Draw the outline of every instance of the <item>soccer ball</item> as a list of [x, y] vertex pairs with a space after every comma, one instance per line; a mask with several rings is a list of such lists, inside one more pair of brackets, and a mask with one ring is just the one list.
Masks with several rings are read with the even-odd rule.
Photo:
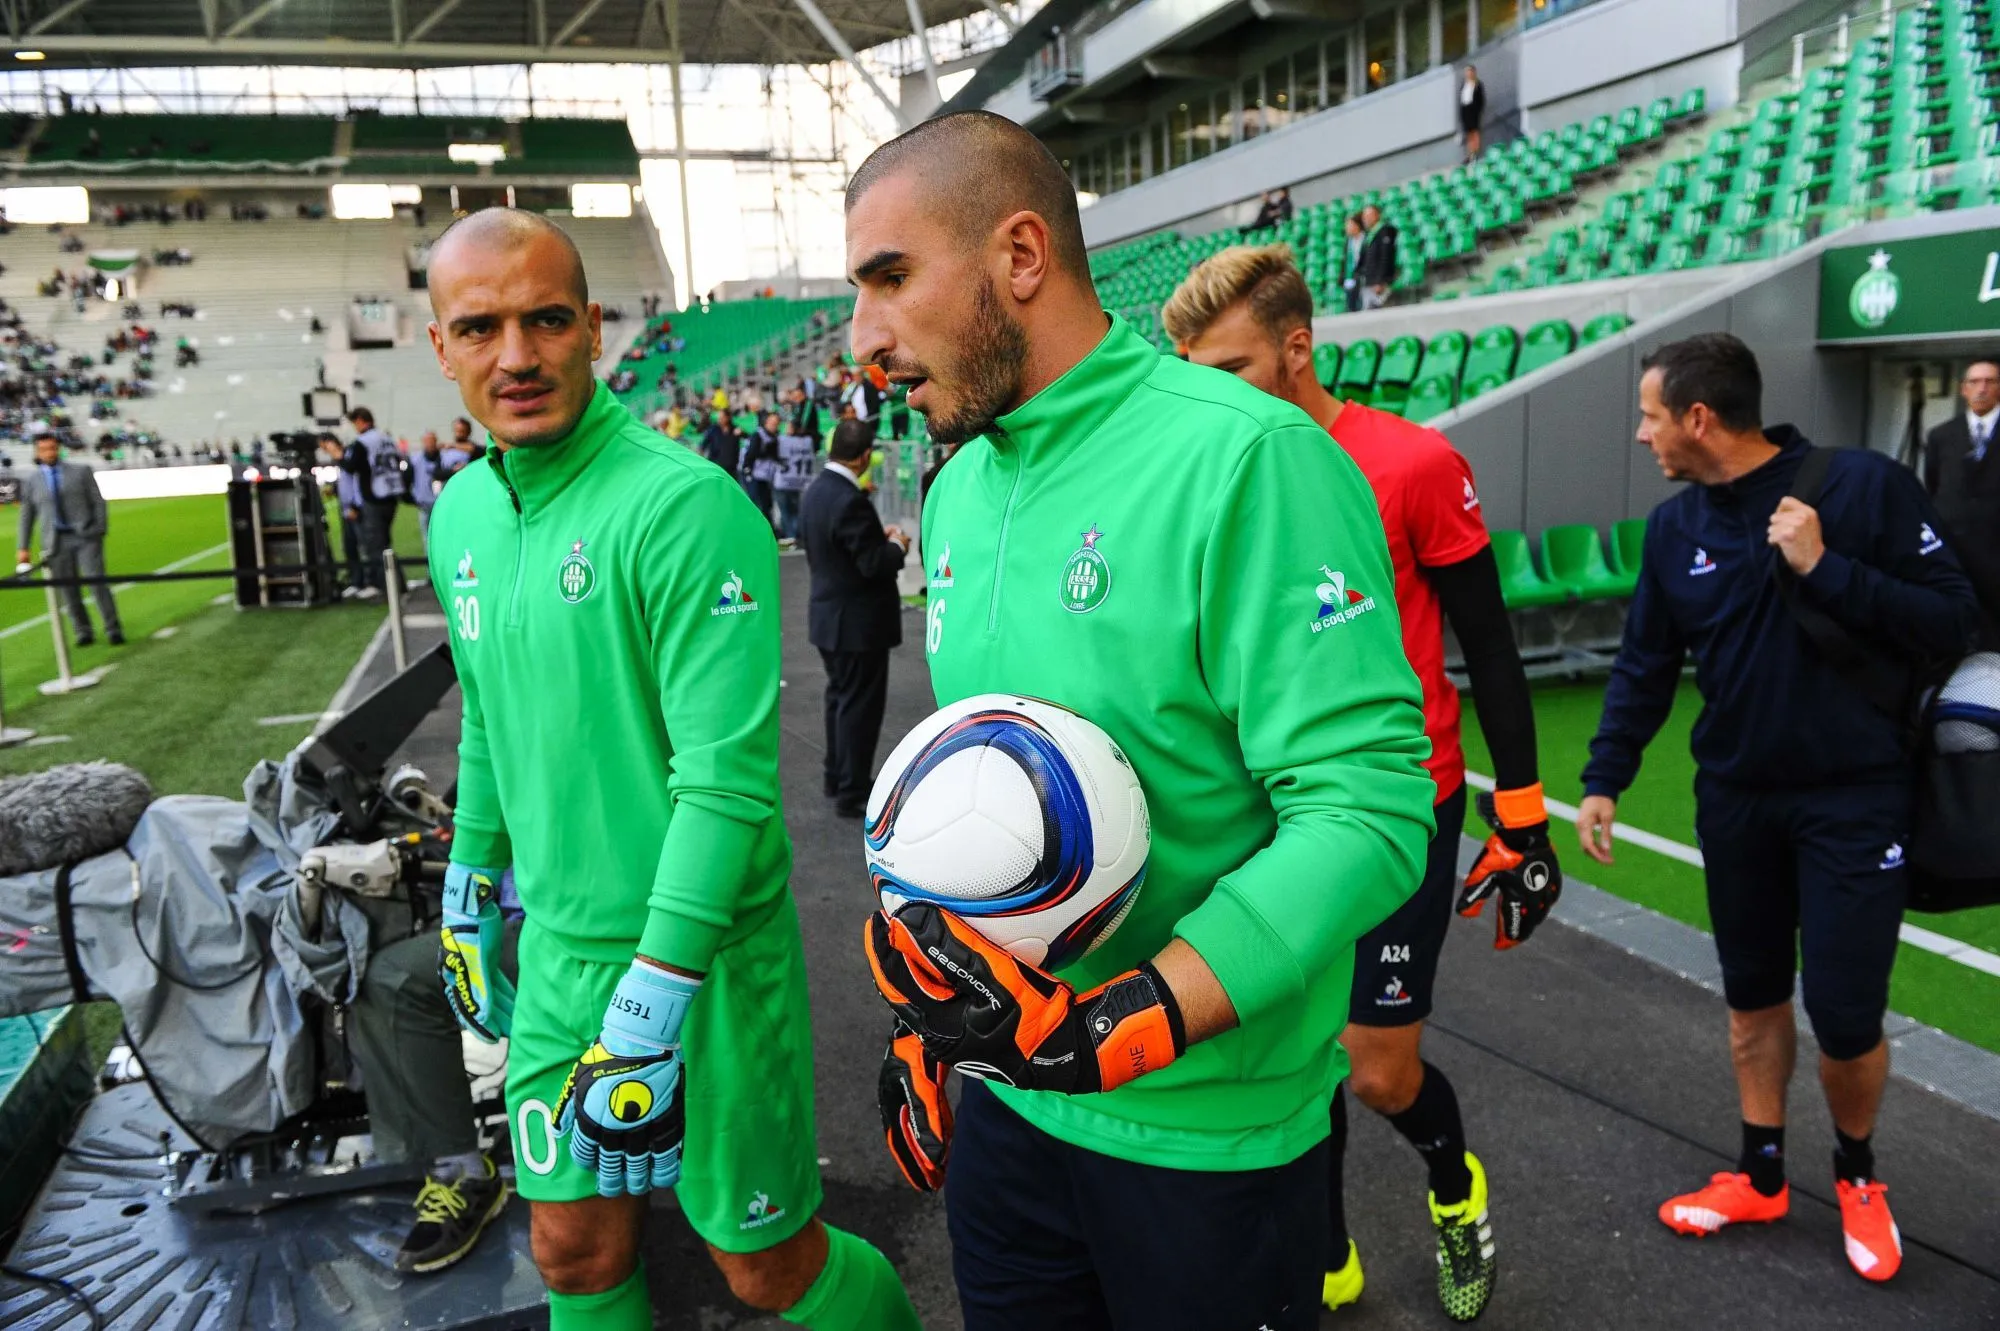
[[917, 900], [942, 906], [1026, 962], [1055, 971], [1079, 959], [1107, 939], [1136, 901], [1148, 864], [1151, 836], [1144, 792], [1129, 761], [1102, 729], [1056, 704], [1005, 694], [986, 694], [947, 706], [914, 728], [891, 753], [869, 796], [864, 834], [870, 877], [888, 911]]
[[1934, 746], [1940, 753], [1985, 752], [2000, 750], [2000, 654], [1979, 652], [1965, 658], [1938, 692], [1932, 708]]

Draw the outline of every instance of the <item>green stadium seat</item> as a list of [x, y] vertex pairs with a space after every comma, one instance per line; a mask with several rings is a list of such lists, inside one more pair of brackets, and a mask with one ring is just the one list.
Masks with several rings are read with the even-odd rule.
[[1407, 386], [1415, 381], [1423, 360], [1424, 346], [1422, 340], [1412, 335], [1404, 335], [1391, 340], [1383, 349], [1376, 376], [1376, 384]]
[[1541, 539], [1542, 561], [1550, 581], [1562, 587], [1580, 601], [1602, 600], [1631, 594], [1631, 587], [1607, 565], [1597, 530], [1589, 524], [1555, 526], [1545, 529]]
[[1590, 320], [1579, 333], [1579, 345], [1586, 346], [1621, 333], [1632, 324], [1632, 320], [1624, 313], [1609, 313]]
[[1513, 376], [1520, 346], [1520, 337], [1510, 325], [1495, 325], [1481, 330], [1470, 341], [1468, 354], [1460, 376], [1467, 386], [1466, 396], [1471, 396], [1470, 385], [1474, 380], [1495, 377], [1503, 384]]
[[1635, 585], [1640, 570], [1646, 525], [1646, 518], [1620, 520], [1612, 526], [1609, 547], [1609, 565], [1615, 573], [1632, 581]]
[[1510, 381], [1507, 377], [1497, 374], [1487, 374], [1476, 377], [1468, 377], [1461, 392], [1460, 401], [1461, 405], [1467, 403], [1505, 386]]
[[1408, 395], [1402, 404], [1402, 414], [1412, 422], [1423, 423], [1449, 412], [1457, 405], [1457, 386], [1455, 377], [1445, 374], [1427, 374], [1408, 390]]
[[1528, 330], [1515, 370], [1515, 377], [1522, 377], [1555, 362], [1574, 350], [1576, 343], [1576, 332], [1566, 320], [1549, 320], [1535, 325]]
[[1424, 352], [1422, 377], [1442, 376], [1448, 378], [1456, 389], [1462, 378], [1468, 354], [1469, 338], [1461, 331], [1449, 330], [1431, 339]]
[[1382, 355], [1380, 344], [1372, 339], [1365, 339], [1346, 346], [1335, 389], [1339, 395], [1351, 398], [1365, 397], [1375, 385], [1378, 366]]
[[1316, 377], [1321, 384], [1331, 390], [1338, 381], [1342, 357], [1340, 345], [1332, 343], [1322, 343], [1314, 349], [1313, 357]]
[[1505, 603], [1508, 609], [1516, 610], [1564, 604], [1570, 599], [1569, 593], [1562, 587], [1544, 578], [1536, 568], [1526, 533], [1509, 530], [1494, 530], [1490, 535]]

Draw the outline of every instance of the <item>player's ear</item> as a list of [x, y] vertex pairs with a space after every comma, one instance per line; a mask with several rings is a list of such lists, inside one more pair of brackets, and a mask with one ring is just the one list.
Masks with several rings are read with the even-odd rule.
[[433, 321], [427, 325], [427, 332], [442, 373], [447, 380], [456, 381], [456, 373], [444, 355], [442, 333], [437, 322]]
[[603, 354], [602, 323], [602, 305], [598, 302], [592, 301], [587, 304], [587, 320], [591, 331], [593, 363], [601, 359]]

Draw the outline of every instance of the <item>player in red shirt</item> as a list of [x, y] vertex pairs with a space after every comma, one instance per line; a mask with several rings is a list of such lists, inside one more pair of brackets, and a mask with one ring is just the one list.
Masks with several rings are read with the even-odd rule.
[[[1303, 409], [1354, 458], [1375, 492], [1394, 566], [1405, 651], [1420, 680], [1437, 798], [1437, 828], [1424, 881], [1406, 904], [1358, 943], [1347, 1026], [1342, 1035], [1356, 1096], [1387, 1119], [1424, 1157], [1430, 1174], [1430, 1211], [1438, 1236], [1438, 1293], [1448, 1316], [1464, 1322], [1478, 1316], [1492, 1296], [1496, 1270], [1484, 1167], [1467, 1149], [1456, 1094], [1444, 1074], [1421, 1059], [1419, 1042], [1450, 917], [1466, 795], [1458, 695], [1444, 670], [1443, 620], [1448, 616], [1460, 645], [1495, 766], [1496, 791], [1478, 795], [1478, 811], [1493, 830], [1458, 899], [1459, 913], [1476, 916], [1490, 896], [1500, 900], [1496, 948], [1524, 942], [1553, 905], [1561, 888], [1538, 777], [1532, 706], [1469, 465], [1441, 434], [1380, 410], [1335, 398], [1314, 378], [1310, 293], [1286, 246], [1225, 249], [1197, 266], [1161, 311], [1164, 325], [1188, 360], [1229, 372]], [[1323, 1301], [1333, 1309], [1358, 1299], [1363, 1283], [1359, 1256], [1345, 1226], [1341, 1164], [1346, 1138], [1345, 1100], [1337, 1091], [1332, 1107], [1329, 1192], [1331, 1235]]]

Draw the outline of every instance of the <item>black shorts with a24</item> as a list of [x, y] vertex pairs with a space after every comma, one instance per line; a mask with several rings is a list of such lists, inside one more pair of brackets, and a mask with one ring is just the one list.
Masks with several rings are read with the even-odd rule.
[[1208, 1172], [1133, 1163], [1063, 1142], [1024, 1121], [979, 1081], [966, 1079], [945, 1186], [954, 1271], [966, 1331], [1315, 1331], [1327, 1233], [1327, 1145], [1324, 1140], [1288, 1164], [1266, 1169]]
[[1457, 861], [1467, 799], [1464, 784], [1435, 807], [1436, 830], [1429, 847], [1424, 876], [1415, 894], [1357, 944], [1349, 1009], [1349, 1022], [1374, 1027], [1402, 1027], [1424, 1020], [1430, 1015], [1439, 958], [1453, 917], [1454, 898], [1458, 884]]

